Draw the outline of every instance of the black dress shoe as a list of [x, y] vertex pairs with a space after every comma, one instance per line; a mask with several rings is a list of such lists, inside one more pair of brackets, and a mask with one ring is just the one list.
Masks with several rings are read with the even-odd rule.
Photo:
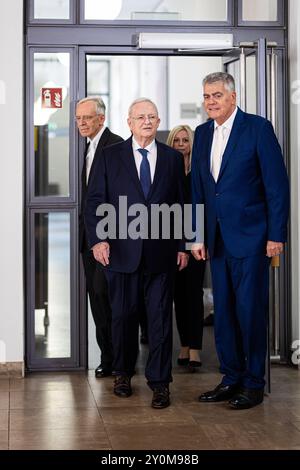
[[112, 375], [112, 371], [111, 368], [109, 368], [105, 367], [100, 364], [95, 370], [95, 377], [97, 378], [101, 378], [106, 377]]
[[229, 400], [231, 398], [236, 394], [239, 388], [240, 387], [236, 384], [230, 385], [225, 385], [221, 383], [214, 390], [201, 394], [198, 398], [200, 402], [217, 402]]
[[168, 386], [163, 386], [165, 387], [154, 388], [153, 393], [153, 397], [152, 401], [151, 406], [156, 409], [162, 409], [168, 407], [170, 404], [169, 394], [169, 390]]
[[229, 402], [229, 404], [233, 409], [237, 409], [239, 410], [244, 409], [248, 409], [258, 405], [263, 402], [264, 396], [264, 390], [262, 389], [258, 390], [254, 389], [242, 389], [241, 391], [235, 394]]
[[190, 360], [188, 364], [189, 366], [190, 367], [195, 368], [200, 367], [202, 366], [202, 362], [200, 361], [191, 360], [191, 362]]
[[131, 380], [130, 376], [125, 376], [119, 375], [115, 377], [114, 386], [114, 394], [120, 397], [128, 397], [132, 395]]
[[185, 366], [189, 365], [189, 358], [178, 358], [177, 360], [177, 364], [180, 366]]

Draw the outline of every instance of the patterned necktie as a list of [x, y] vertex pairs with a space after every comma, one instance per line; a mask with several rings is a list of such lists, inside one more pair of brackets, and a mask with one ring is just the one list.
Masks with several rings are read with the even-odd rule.
[[224, 128], [222, 126], [218, 126], [215, 130], [215, 138], [213, 151], [212, 160], [211, 172], [214, 178], [215, 182], [217, 182], [221, 166], [224, 140], [223, 131]]
[[150, 165], [147, 157], [148, 151], [147, 149], [140, 148], [137, 150], [141, 153], [142, 157], [142, 161], [140, 167], [140, 180], [143, 191], [145, 198], [147, 198], [150, 189], [151, 183], [151, 178]]

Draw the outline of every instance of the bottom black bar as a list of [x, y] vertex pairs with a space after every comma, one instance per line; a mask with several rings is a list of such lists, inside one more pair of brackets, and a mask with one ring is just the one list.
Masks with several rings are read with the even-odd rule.
[[146, 465], [196, 465], [208, 463], [214, 463], [223, 465], [227, 463], [233, 465], [237, 464], [266, 463], [274, 461], [278, 464], [283, 463], [285, 466], [289, 461], [294, 462], [299, 461], [300, 451], [288, 451], [283, 450], [273, 451], [253, 451], [249, 450], [241, 451], [199, 451], [195, 450], [169, 451], [162, 450], [124, 451], [120, 450], [78, 451], [13, 451], [0, 451], [0, 463], [28, 463], [32, 464], [71, 463], [81, 464], [94, 463], [100, 465], [117, 465], [129, 468], [136, 468]]

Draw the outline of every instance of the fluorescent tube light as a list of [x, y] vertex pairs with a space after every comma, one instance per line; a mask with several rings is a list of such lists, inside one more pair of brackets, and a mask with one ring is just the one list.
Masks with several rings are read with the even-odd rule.
[[138, 37], [137, 46], [140, 49], [192, 49], [211, 50], [228, 49], [233, 48], [233, 34], [224, 34], [180, 33], [139, 33]]

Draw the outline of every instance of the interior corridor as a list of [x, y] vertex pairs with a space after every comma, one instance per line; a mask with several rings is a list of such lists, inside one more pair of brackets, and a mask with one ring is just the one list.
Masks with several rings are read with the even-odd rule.
[[178, 351], [178, 340], [175, 336], [173, 383], [171, 385], [171, 406], [163, 410], [153, 410], [150, 405], [152, 395], [145, 382], [142, 365], [147, 353], [147, 346], [142, 346], [136, 376], [132, 379], [133, 395], [125, 400], [112, 394], [112, 378], [95, 379], [93, 371], [78, 373], [32, 373], [24, 379], [0, 379], [0, 449], [81, 450], [164, 450], [269, 449], [300, 449], [300, 373], [295, 369], [277, 365], [272, 367], [272, 395], [266, 396], [263, 404], [249, 410], [237, 411], [229, 409], [225, 403], [201, 404], [197, 401], [198, 394], [215, 386], [220, 381], [213, 343], [213, 327], [205, 327], [204, 339], [203, 365], [199, 371], [192, 374], [175, 365]]

